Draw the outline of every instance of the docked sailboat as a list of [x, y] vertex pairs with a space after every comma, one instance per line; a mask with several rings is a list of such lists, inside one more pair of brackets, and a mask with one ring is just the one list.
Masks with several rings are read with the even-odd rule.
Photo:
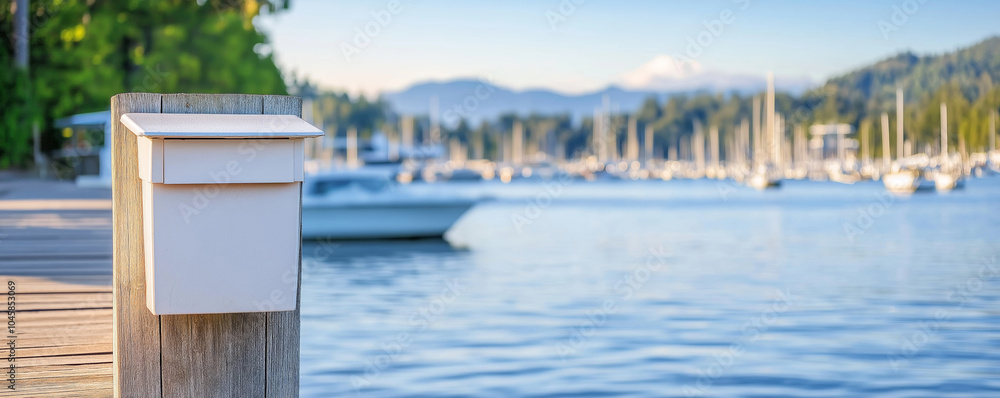
[[[901, 89], [897, 88], [896, 102], [897, 132], [896, 162], [892, 162], [882, 180], [885, 187], [889, 192], [898, 195], [909, 195], [920, 189], [925, 185], [921, 171], [904, 163], [902, 151], [904, 144], [903, 113], [903, 94]], [[889, 129], [888, 114], [882, 113], [883, 157], [888, 165], [891, 158], [889, 143]]]
[[941, 149], [939, 169], [934, 174], [934, 179], [935, 189], [939, 192], [947, 192], [964, 186], [964, 184], [961, 167], [954, 167], [948, 155], [947, 124], [947, 107], [945, 103], [941, 103]]
[[915, 170], [905, 168], [901, 168], [897, 165], [883, 176], [882, 180], [884, 185], [888, 191], [894, 194], [911, 194], [918, 189], [920, 184], [919, 177], [919, 173]]
[[[764, 134], [769, 135], [768, 139], [771, 145], [770, 152], [772, 159], [770, 164], [762, 163], [758, 163], [750, 177], [747, 180], [748, 185], [756, 189], [760, 190], [780, 187], [783, 174], [781, 170], [781, 155], [780, 146], [783, 135], [782, 133], [783, 129], [776, 126], [775, 119], [775, 100], [773, 74], [768, 72], [767, 81], [766, 110], [766, 121]], [[764, 145], [759, 145], [758, 148], [764, 148]], [[755, 156], [763, 160], [763, 156]]]
[[774, 176], [774, 173], [769, 173], [766, 168], [757, 170], [752, 174], [748, 180], [748, 185], [753, 188], [758, 190], [762, 190], [770, 188], [776, 188], [781, 186], [781, 179]]
[[949, 192], [952, 190], [962, 188], [964, 187], [964, 180], [959, 173], [957, 173], [952, 170], [946, 170], [942, 169], [934, 173], [934, 179], [935, 189], [939, 192]]

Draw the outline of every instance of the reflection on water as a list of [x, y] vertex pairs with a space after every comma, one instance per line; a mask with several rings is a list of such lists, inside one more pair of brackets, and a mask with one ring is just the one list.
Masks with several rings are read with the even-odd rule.
[[778, 191], [757, 192], [710, 181], [565, 183], [554, 188], [538, 183], [457, 187], [453, 189], [482, 189], [500, 198], [467, 214], [448, 236], [456, 248], [442, 241], [358, 242], [307, 242], [303, 249], [302, 396], [471, 396], [997, 396], [1000, 392], [1000, 266], [994, 258], [1000, 250], [1000, 178], [970, 180], [965, 191], [900, 198], [883, 197], [880, 183], [837, 185], [793, 181]]

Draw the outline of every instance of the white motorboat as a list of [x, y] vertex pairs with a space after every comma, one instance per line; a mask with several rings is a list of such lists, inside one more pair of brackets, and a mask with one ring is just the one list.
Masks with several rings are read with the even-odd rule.
[[303, 239], [384, 239], [441, 237], [458, 219], [478, 202], [478, 198], [464, 197], [436, 187], [432, 189], [420, 189], [442, 184], [420, 184], [409, 185], [397, 183], [395, 173], [381, 170], [367, 170], [363, 169], [333, 171], [307, 176], [303, 186], [302, 235]]

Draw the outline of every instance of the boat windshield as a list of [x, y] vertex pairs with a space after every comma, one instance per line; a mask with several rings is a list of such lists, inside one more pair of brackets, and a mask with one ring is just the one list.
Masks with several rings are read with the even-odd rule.
[[369, 192], [377, 192], [385, 190], [389, 183], [388, 179], [376, 178], [327, 178], [315, 181], [309, 193], [313, 195], [323, 195], [334, 192], [352, 189], [358, 189]]

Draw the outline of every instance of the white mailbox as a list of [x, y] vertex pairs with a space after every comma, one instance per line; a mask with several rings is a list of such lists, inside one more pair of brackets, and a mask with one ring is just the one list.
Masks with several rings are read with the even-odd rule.
[[304, 138], [323, 135], [321, 131], [295, 116], [277, 115], [178, 114], [129, 113], [121, 116], [121, 123], [137, 136], [139, 177], [142, 181], [142, 197], [147, 307], [155, 315], [281, 311], [294, 310], [296, 306], [300, 252], [300, 208], [304, 161]]

